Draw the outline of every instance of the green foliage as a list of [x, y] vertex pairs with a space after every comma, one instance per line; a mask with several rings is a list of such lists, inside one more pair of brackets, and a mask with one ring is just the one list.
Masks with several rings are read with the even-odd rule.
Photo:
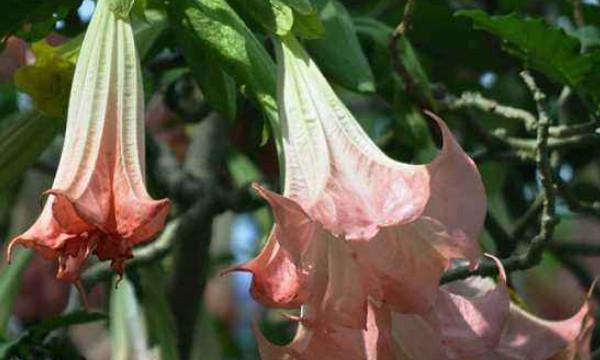
[[284, 3], [293, 9], [293, 10], [302, 15], [307, 15], [311, 14], [314, 10], [310, 1], [311, 0], [280, 0]]
[[477, 28], [485, 30], [499, 37], [504, 41], [505, 49], [513, 55], [523, 60], [529, 66], [543, 73], [555, 81], [575, 87], [580, 84], [592, 67], [593, 57], [581, 53], [581, 46], [578, 40], [566, 34], [564, 30], [551, 26], [541, 19], [523, 18], [517, 15], [495, 16], [489, 16], [481, 10], [458, 11], [456, 16], [464, 16], [472, 19]]
[[[394, 75], [396, 71], [392, 64], [389, 49], [393, 29], [382, 22], [369, 18], [356, 18], [354, 22], [358, 34], [371, 49], [371, 66], [374, 70], [375, 77], [377, 84], [378, 93], [385, 94], [387, 98], [391, 100], [399, 92], [404, 92], [404, 89], [397, 89], [397, 82], [402, 80], [399, 77]], [[403, 36], [398, 39], [398, 45], [399, 57], [407, 71], [411, 74], [415, 81], [415, 91], [435, 108], [435, 104], [428, 77], [414, 49], [407, 37]]]
[[51, 116], [57, 117], [61, 117], [65, 116], [69, 98], [71, 83], [74, 72], [74, 62], [68, 60], [62, 56], [61, 47], [53, 47], [43, 40], [32, 45], [32, 50], [36, 58], [35, 64], [22, 67], [15, 74], [15, 83], [20, 90], [27, 93], [32, 97], [37, 109]]
[[166, 285], [163, 272], [161, 268], [160, 264], [151, 264], [139, 271], [138, 283], [140, 295], [139, 300], [144, 309], [144, 313], [151, 343], [158, 345], [161, 360], [176, 360], [180, 358], [178, 353], [176, 331], [172, 311], [171, 313], [166, 292]]
[[111, 359], [116, 360], [125, 360], [133, 358], [147, 358], [151, 356], [146, 345], [146, 334], [142, 325], [142, 316], [133, 285], [127, 278], [123, 277], [116, 285], [111, 293], [110, 302], [110, 313], [109, 317], [111, 341]]
[[14, 114], [0, 123], [0, 188], [5, 188], [13, 184], [20, 179], [25, 171], [40, 155], [48, 146], [62, 128], [64, 124], [60, 119], [53, 118], [36, 111]]
[[337, 83], [347, 88], [361, 92], [373, 92], [375, 88], [373, 76], [367, 60], [359, 43], [351, 17], [342, 4], [336, 0], [316, 0], [314, 2], [325, 29], [325, 36], [321, 39], [307, 41], [306, 46], [309, 51], [324, 73]]
[[[275, 90], [275, 65], [264, 48], [242, 20], [224, 0], [172, 0], [169, 5], [169, 11], [171, 22], [178, 32], [187, 34], [185, 38], [194, 49], [215, 60], [212, 64], [216, 64], [222, 67], [225, 72], [237, 80], [238, 84], [247, 87], [250, 96], [254, 98], [263, 108], [275, 108], [274, 96]], [[204, 92], [213, 82], [203, 81], [199, 84]], [[219, 79], [226, 81], [224, 76], [212, 76], [210, 80], [219, 81]], [[227, 84], [219, 84], [223, 89], [232, 86]], [[227, 108], [220, 104], [217, 108]], [[187, 62], [193, 63], [194, 58]], [[209, 67], [207, 71], [214, 70]]]
[[43, 321], [36, 325], [31, 327], [24, 333], [16, 339], [9, 341], [0, 343], [0, 359], [27, 358], [33, 358], [31, 353], [34, 347], [40, 347], [46, 337], [55, 330], [75, 325], [90, 323], [106, 319], [106, 315], [100, 313], [80, 311], [76, 311]]
[[[15, 251], [15, 253], [10, 266], [4, 266], [0, 271], [0, 340], [6, 338], [6, 329], [12, 309], [20, 287], [20, 283], [21, 275], [25, 269], [33, 255], [33, 251], [27, 250]], [[0, 345], [0, 354], [2, 354], [3, 352], [1, 342]], [[8, 351], [8, 349], [4, 349], [4, 351]], [[0, 355], [0, 359], [4, 357]]]
[[[589, 97], [597, 110], [600, 105], [600, 88], [598, 84], [600, 64], [600, 51], [585, 53], [581, 50], [586, 50], [599, 41], [594, 39], [595, 30], [587, 29], [580, 29], [578, 37], [569, 36], [563, 29], [552, 26], [540, 19], [524, 18], [516, 15], [496, 16], [490, 16], [480, 10], [458, 11], [457, 16], [464, 16], [472, 19], [476, 27], [489, 32], [497, 36], [503, 41], [505, 49], [512, 55], [524, 61], [526, 66], [539, 71], [551, 79], [561, 84], [567, 85], [577, 90], [583, 95]], [[583, 47], [578, 39], [584, 39]]]
[[247, 14], [267, 31], [277, 35], [285, 35], [291, 30], [294, 22], [294, 17], [292, 9], [283, 2], [279, 0], [231, 0], [231, 2], [240, 11]]
[[62, 19], [70, 11], [76, 8], [82, 2], [78, 0], [2, 0], [0, 3], [0, 39], [4, 39], [8, 35], [15, 33], [31, 40], [38, 40], [47, 34], [55, 25], [56, 21]]
[[307, 39], [317, 39], [322, 38], [325, 34], [325, 29], [323, 24], [321, 21], [317, 12], [315, 11], [305, 15], [298, 13], [295, 14], [293, 29], [293, 33], [300, 37]]

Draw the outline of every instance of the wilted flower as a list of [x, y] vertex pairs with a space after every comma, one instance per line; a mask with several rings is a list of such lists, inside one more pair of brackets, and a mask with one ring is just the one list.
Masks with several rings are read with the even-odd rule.
[[77, 280], [85, 259], [94, 252], [101, 260], [111, 259], [113, 270], [123, 273], [125, 259], [132, 257], [131, 246], [150, 239], [162, 228], [170, 206], [168, 200], [155, 201], [148, 195], [144, 183], [144, 160], [143, 93], [140, 66], [130, 23], [109, 10], [106, 1], [100, 1], [84, 38], [74, 76], [69, 105], [66, 135], [62, 155], [52, 189], [47, 191], [49, 197], [40, 216], [30, 229], [12, 241], [8, 250], [8, 256], [15, 245], [20, 244], [35, 249], [48, 258], [59, 259], [58, 278], [70, 281]]

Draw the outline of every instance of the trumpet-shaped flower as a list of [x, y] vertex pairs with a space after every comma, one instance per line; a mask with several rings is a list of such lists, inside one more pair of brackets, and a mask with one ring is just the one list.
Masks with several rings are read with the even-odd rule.
[[505, 275], [500, 263], [501, 272], [500, 281], [496, 286], [490, 279], [472, 278], [442, 287], [434, 306], [430, 311], [422, 315], [392, 314], [392, 333], [397, 344], [411, 360], [436, 360], [440, 359], [459, 360], [574, 360], [578, 354], [583, 359], [587, 358], [594, 316], [590, 312], [588, 301], [584, 303], [578, 312], [570, 318], [562, 321], [547, 321], [527, 313], [509, 300]]
[[400, 312], [423, 312], [430, 308], [437, 293], [439, 278], [452, 258], [465, 258], [475, 267], [480, 253], [477, 238], [483, 223], [486, 207], [484, 190], [475, 164], [462, 150], [444, 123], [432, 115], [443, 136], [443, 146], [437, 158], [427, 165], [409, 165], [392, 160], [376, 147], [333, 91], [314, 63], [294, 39], [287, 39], [277, 47], [280, 76], [279, 99], [285, 162], [285, 184], [282, 196], [257, 186], [257, 191], [270, 203], [276, 222], [264, 250], [252, 261], [236, 269], [253, 272], [252, 295], [265, 306], [289, 308], [307, 305], [311, 317], [337, 325], [364, 329], [367, 321], [368, 298]]
[[296, 335], [290, 343], [284, 346], [273, 345], [256, 330], [262, 360], [306, 360], [318, 358], [339, 358], [343, 353], [344, 359], [357, 360], [573, 360], [577, 358], [588, 359], [593, 318], [587, 301], [575, 315], [563, 321], [546, 321], [529, 314], [511, 302], [502, 265], [498, 262], [500, 277], [498, 284], [488, 279], [472, 278], [440, 287], [434, 306], [423, 314], [401, 314], [390, 311], [389, 307], [377, 305], [370, 301], [368, 306], [366, 328], [358, 329], [333, 325], [321, 321], [300, 319]]
[[391, 315], [389, 310], [369, 302], [367, 313], [366, 329], [358, 329], [336, 326], [325, 326], [321, 323], [316, 323], [300, 321], [297, 332], [291, 343], [285, 346], [272, 345], [257, 329], [253, 329], [257, 336], [260, 355], [262, 360], [290, 360], [333, 359], [342, 358], [348, 360], [399, 360], [408, 359], [391, 337]]
[[139, 60], [135, 47], [131, 25], [128, 20], [114, 15], [105, 1], [100, 1], [84, 38], [76, 68], [71, 91], [64, 147], [52, 189], [46, 191], [49, 197], [40, 216], [30, 229], [12, 241], [8, 250], [9, 257], [12, 248], [18, 244], [33, 248], [46, 257], [59, 260], [58, 277], [68, 281], [77, 280], [85, 259], [91, 254], [96, 254], [100, 260], [111, 260], [113, 269], [122, 274], [125, 260], [132, 256], [131, 247], [150, 239], [162, 228], [170, 207], [169, 200], [153, 200], [147, 193], [144, 182], [144, 158], [143, 93]]

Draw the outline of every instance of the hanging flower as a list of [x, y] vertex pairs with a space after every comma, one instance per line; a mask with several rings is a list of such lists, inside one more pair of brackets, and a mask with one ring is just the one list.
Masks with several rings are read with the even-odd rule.
[[170, 207], [169, 201], [165, 199], [157, 201], [150, 198], [144, 184], [144, 159], [143, 92], [139, 59], [135, 47], [131, 25], [128, 19], [116, 15], [109, 9], [106, 1], [100, 1], [84, 38], [76, 68], [71, 91], [64, 147], [52, 189], [47, 191], [48, 199], [39, 218], [28, 231], [11, 241], [8, 251], [9, 258], [13, 247], [18, 244], [33, 248], [46, 257], [59, 260], [58, 278], [75, 282], [87, 257], [95, 253], [100, 260], [111, 260], [112, 268], [119, 273], [123, 273], [125, 260], [132, 257], [132, 246], [150, 239], [162, 228]]
[[252, 261], [235, 269], [253, 272], [252, 294], [262, 305], [284, 308], [308, 305], [312, 317], [338, 325], [357, 328], [365, 328], [369, 298], [399, 312], [423, 312], [431, 307], [437, 293], [440, 276], [454, 257], [468, 259], [473, 267], [477, 265], [479, 250], [477, 238], [482, 226], [486, 208], [485, 193], [475, 164], [461, 149], [444, 123], [431, 113], [443, 136], [443, 147], [437, 158], [427, 165], [409, 165], [392, 160], [376, 147], [333, 91], [314, 63], [295, 39], [289, 38], [277, 47], [280, 76], [279, 101], [285, 161], [285, 183], [283, 196], [256, 186], [257, 191], [270, 203], [276, 223], [262, 253]]
[[402, 314], [391, 311], [388, 307], [369, 301], [367, 312], [367, 321], [364, 330], [328, 324], [318, 319], [312, 320], [296, 319], [299, 323], [296, 335], [290, 343], [284, 346], [273, 345], [255, 328], [262, 360], [306, 360], [320, 358], [338, 358], [343, 353], [344, 359], [355, 360], [572, 360], [577, 358], [588, 359], [590, 342], [594, 321], [589, 306], [589, 297], [578, 312], [570, 318], [562, 321], [546, 321], [529, 314], [510, 301], [504, 270], [500, 262], [494, 258], [501, 270], [498, 285], [489, 279], [475, 277], [449, 284], [440, 288], [434, 306], [423, 314]]
[[370, 302], [367, 311], [367, 321], [365, 329], [358, 329], [336, 326], [326, 326], [322, 324], [300, 321], [297, 332], [291, 343], [285, 346], [272, 345], [261, 333], [259, 329], [254, 329], [257, 339], [261, 360], [298, 360], [321, 359], [337, 359], [342, 357], [346, 360], [400, 360], [406, 358], [391, 337], [391, 315], [389, 311]]
[[457, 360], [467, 359], [475, 360], [573, 360], [578, 355], [587, 360], [589, 353], [589, 343], [593, 326], [593, 315], [590, 311], [588, 298], [577, 313], [570, 318], [562, 321], [546, 321], [527, 313], [509, 300], [505, 275], [501, 264], [497, 261], [500, 270], [500, 281], [496, 286], [492, 280], [475, 277], [441, 287], [434, 307], [428, 312], [422, 315], [400, 314], [392, 314], [392, 334], [397, 344], [407, 355], [406, 359], [417, 360], [436, 360], [440, 359]]

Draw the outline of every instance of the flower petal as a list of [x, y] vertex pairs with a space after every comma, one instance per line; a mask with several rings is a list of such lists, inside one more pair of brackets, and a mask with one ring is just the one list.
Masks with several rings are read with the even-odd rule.
[[[500, 281], [495, 287], [486, 285], [490, 290], [472, 297], [459, 293], [452, 292], [452, 290], [465, 288], [465, 286], [445, 286], [439, 290], [434, 306], [426, 313], [421, 316], [417, 315], [394, 315], [393, 330], [400, 345], [413, 359], [447, 359], [451, 360], [472, 359], [487, 359], [498, 345], [508, 316], [509, 302], [509, 296], [506, 284], [506, 276], [500, 262], [495, 259], [500, 269]], [[421, 348], [423, 344], [420, 339], [427, 339], [427, 350], [423, 355]]]
[[288, 360], [338, 359], [343, 353], [343, 358], [349, 360], [400, 360], [405, 359], [390, 337], [390, 312], [386, 309], [370, 304], [368, 308], [367, 328], [363, 330], [341, 327], [324, 327], [300, 321], [296, 335], [290, 344], [283, 346], [272, 345], [255, 327], [255, 333], [258, 340], [260, 354], [262, 360]]
[[[475, 259], [474, 250], [485, 212], [485, 193], [476, 167], [456, 142], [442, 121], [435, 117], [444, 138], [444, 145], [438, 157], [430, 165], [413, 165], [400, 163], [389, 158], [375, 145], [333, 91], [319, 70], [295, 39], [290, 37], [283, 40], [277, 51], [282, 77], [282, 85], [279, 90], [286, 172], [284, 195], [296, 200], [313, 219], [335, 235], [342, 235], [349, 239], [372, 239], [382, 227], [409, 223], [424, 215], [445, 226], [446, 235], [463, 244], [470, 259]], [[450, 252], [451, 245], [443, 248], [443, 252]], [[461, 206], [466, 206], [463, 216]]]
[[252, 282], [250, 291], [253, 298], [264, 306], [283, 308], [295, 308], [299, 307], [307, 300], [308, 296], [303, 287], [303, 275], [293, 258], [285, 249], [283, 249], [277, 239], [280, 229], [276, 224], [269, 237], [265, 246], [259, 255], [249, 262], [235, 267], [227, 271], [247, 271], [253, 274]]
[[372, 296], [379, 301], [383, 302], [397, 312], [422, 313], [430, 309], [437, 296], [439, 280], [443, 271], [447, 266], [448, 261], [444, 258], [428, 244], [428, 239], [421, 236], [413, 224], [401, 226], [385, 228], [378, 234], [376, 238], [368, 242], [353, 242], [352, 246], [368, 277]]
[[587, 343], [589, 339], [589, 334], [593, 325], [593, 316], [591, 316], [588, 302], [586, 301], [577, 313], [570, 318], [560, 321], [550, 321], [541, 319], [527, 313], [514, 304], [510, 305], [510, 315], [499, 346], [496, 352], [500, 359], [546, 360], [558, 355], [573, 354], [565, 358], [573, 359], [578, 350], [580, 343]]

